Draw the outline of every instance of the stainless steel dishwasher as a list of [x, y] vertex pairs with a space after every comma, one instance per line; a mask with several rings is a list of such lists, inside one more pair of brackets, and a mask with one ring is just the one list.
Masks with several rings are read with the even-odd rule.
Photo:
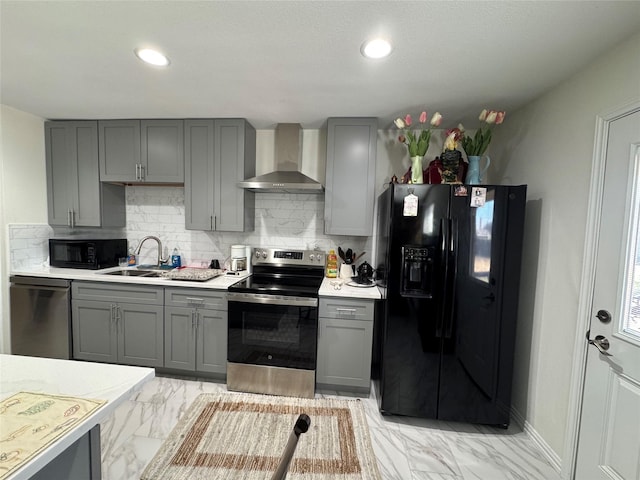
[[71, 359], [70, 281], [66, 280], [23, 276], [10, 276], [10, 305], [11, 349], [13, 354], [64, 359]]

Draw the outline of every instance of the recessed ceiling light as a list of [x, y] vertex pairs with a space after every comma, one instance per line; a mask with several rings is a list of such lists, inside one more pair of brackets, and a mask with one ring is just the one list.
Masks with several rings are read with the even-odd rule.
[[161, 53], [155, 50], [146, 48], [142, 48], [140, 49], [135, 49], [134, 51], [137, 57], [143, 61], [149, 64], [156, 66], [167, 66], [170, 62], [168, 58]]
[[381, 58], [388, 56], [391, 52], [392, 48], [390, 43], [386, 40], [379, 38], [375, 39], [369, 40], [362, 44], [361, 51], [362, 55], [368, 58], [376, 59]]

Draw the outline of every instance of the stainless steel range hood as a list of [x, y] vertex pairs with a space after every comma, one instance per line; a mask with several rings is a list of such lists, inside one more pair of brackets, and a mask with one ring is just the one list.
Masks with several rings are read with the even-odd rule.
[[276, 171], [244, 180], [237, 183], [238, 187], [260, 192], [293, 193], [321, 193], [325, 190], [322, 184], [303, 174], [299, 170], [301, 157], [302, 131], [300, 124], [285, 123], [276, 125], [275, 136], [275, 151]]

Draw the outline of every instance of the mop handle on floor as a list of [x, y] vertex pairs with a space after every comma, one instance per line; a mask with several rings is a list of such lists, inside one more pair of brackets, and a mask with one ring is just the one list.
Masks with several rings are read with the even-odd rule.
[[301, 414], [298, 418], [290, 435], [277, 469], [271, 478], [271, 480], [285, 480], [289, 465], [294, 454], [300, 434], [308, 431], [311, 421], [309, 416], [305, 414]]

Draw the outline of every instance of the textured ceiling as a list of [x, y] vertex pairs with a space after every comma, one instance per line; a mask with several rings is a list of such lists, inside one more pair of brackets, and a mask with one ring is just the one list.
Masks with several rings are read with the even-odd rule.
[[[469, 1], [147, 1], [0, 1], [0, 99], [3, 104], [46, 118], [145, 118], [246, 117], [257, 128], [272, 128], [278, 122], [300, 122], [304, 128], [318, 128], [329, 116], [376, 116], [384, 127], [398, 114], [442, 111], [445, 127], [475, 119], [481, 107], [512, 111], [566, 78], [599, 55], [640, 30], [640, 1]], [[374, 35], [384, 35], [394, 43], [394, 51], [388, 59], [373, 61], [360, 56], [361, 42]], [[165, 52], [173, 62], [165, 70], [146, 66], [134, 56], [133, 49], [142, 46], [153, 46]]]

